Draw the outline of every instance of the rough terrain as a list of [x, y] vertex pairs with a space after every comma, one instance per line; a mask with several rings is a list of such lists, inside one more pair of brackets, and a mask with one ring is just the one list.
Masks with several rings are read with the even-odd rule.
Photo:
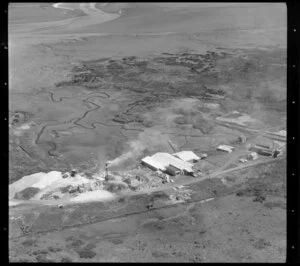
[[[110, 180], [104, 187], [108, 196], [115, 195], [108, 201], [93, 202], [77, 203], [75, 197], [71, 203], [58, 207], [59, 199], [53, 203], [51, 192], [40, 201], [27, 201], [39, 193], [39, 189], [26, 186], [14, 197], [22, 203], [10, 207], [10, 261], [29, 262], [97, 262], [101, 261], [198, 262], [280, 262], [285, 261], [286, 197], [285, 155], [276, 159], [260, 156], [257, 163], [241, 165], [238, 160], [246, 155], [247, 147], [268, 131], [284, 130], [286, 122], [286, 9], [284, 4], [253, 4], [144, 3], [73, 3], [54, 8], [51, 3], [11, 4], [9, 12], [9, 184], [32, 174], [51, 171], [68, 172], [75, 168], [87, 178], [102, 176], [105, 162], [112, 159]], [[185, 176], [177, 176], [174, 183], [162, 184], [162, 179], [150, 170], [140, 166], [140, 158], [159, 151], [172, 153], [182, 150], [193, 150], [196, 154], [205, 153], [209, 156], [195, 165], [201, 175], [196, 179]], [[218, 144], [234, 145], [236, 149], [231, 155], [216, 151]], [[243, 145], [236, 142], [241, 133], [248, 139]], [[175, 188], [181, 182], [190, 183], [187, 188]], [[81, 198], [93, 197], [94, 190], [89, 196], [81, 194]]]

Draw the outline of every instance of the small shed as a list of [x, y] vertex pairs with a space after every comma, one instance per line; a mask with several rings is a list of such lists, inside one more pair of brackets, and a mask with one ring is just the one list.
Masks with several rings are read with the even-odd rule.
[[230, 153], [234, 150], [234, 147], [227, 145], [219, 145], [217, 148], [217, 150], [224, 151]]
[[207, 158], [207, 154], [206, 153], [202, 153], [201, 155], [200, 153], [200, 158], [201, 160]]
[[258, 158], [258, 154], [256, 152], [252, 152], [248, 154], [248, 159], [251, 160], [256, 160]]
[[244, 135], [240, 135], [238, 138], [239, 143], [243, 144], [244, 143], [246, 142], [246, 136]]

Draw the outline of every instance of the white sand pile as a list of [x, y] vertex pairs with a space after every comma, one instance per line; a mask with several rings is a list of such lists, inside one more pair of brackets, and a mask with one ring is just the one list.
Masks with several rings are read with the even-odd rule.
[[39, 181], [32, 185], [32, 187], [34, 187], [42, 189], [50, 185], [54, 182], [60, 179], [62, 179], [61, 172], [56, 171], [52, 171], [48, 173], [41, 176], [39, 180]]
[[36, 173], [31, 175], [25, 176], [19, 180], [10, 185], [9, 186], [9, 198], [12, 199], [16, 193], [28, 187], [31, 187], [41, 179], [41, 177], [45, 175], [47, 173], [39, 172], [41, 173]]
[[15, 194], [29, 187], [35, 187], [41, 189], [39, 193], [32, 198], [34, 199], [40, 199], [44, 194], [54, 190], [58, 188], [70, 185], [79, 185], [90, 182], [87, 178], [77, 175], [74, 177], [62, 178], [62, 173], [58, 171], [52, 171], [48, 173], [42, 172], [26, 176], [15, 182], [9, 186], [9, 199], [14, 198]]
[[97, 191], [92, 191], [80, 194], [80, 195], [76, 197], [71, 199], [70, 201], [75, 202], [80, 202], [97, 201], [101, 201], [108, 200], [114, 198], [114, 195], [111, 193], [107, 191], [103, 190], [95, 190]]
[[23, 202], [19, 201], [9, 200], [9, 206], [15, 206], [20, 204]]

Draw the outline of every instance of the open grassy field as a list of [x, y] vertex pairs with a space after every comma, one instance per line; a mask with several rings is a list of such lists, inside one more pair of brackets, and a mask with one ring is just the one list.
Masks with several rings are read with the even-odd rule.
[[[84, 173], [102, 173], [106, 160], [113, 160], [112, 171], [136, 171], [141, 158], [156, 152], [175, 152], [186, 149], [208, 154], [207, 161], [199, 163], [199, 168], [209, 171], [215, 168], [229, 168], [238, 163], [229, 156], [215, 151], [219, 144], [233, 145], [241, 134], [254, 139], [254, 131], [268, 130], [273, 127], [286, 127], [286, 8], [284, 4], [196, 3], [65, 3], [59, 8], [53, 7], [51, 2], [9, 5], [9, 184], [25, 176], [39, 172], [79, 170]], [[64, 209], [47, 206], [21, 205], [10, 208], [10, 261], [95, 261], [125, 261], [240, 262], [285, 261], [285, 162], [278, 161], [268, 168], [255, 168], [219, 179], [210, 179], [196, 184], [190, 201], [164, 208], [165, 201], [169, 201], [169, 192], [153, 195], [137, 195], [131, 198], [119, 198], [110, 205], [103, 202], [76, 204]], [[25, 198], [38, 191], [30, 189], [18, 194], [18, 198]], [[145, 206], [152, 204], [163, 209], [149, 211]], [[211, 197], [217, 199], [202, 204], [200, 201]], [[129, 215], [134, 210], [142, 212]]]
[[[238, 137], [243, 129], [225, 128], [219, 124], [217, 118], [225, 113], [238, 110], [247, 114], [254, 128], [263, 128], [285, 123], [285, 97], [283, 89], [285, 85], [285, 66], [275, 64], [285, 60], [285, 49], [273, 49], [267, 53], [257, 50], [222, 51], [218, 50], [201, 54], [193, 52], [162, 54], [144, 58], [131, 56], [109, 59], [103, 59], [81, 62], [72, 68], [68, 78], [55, 84], [51, 87], [44, 87], [32, 92], [26, 92], [22, 98], [18, 97], [19, 93], [12, 91], [11, 105], [12, 118], [19, 110], [31, 114], [30, 121], [34, 121], [34, 126], [20, 131], [18, 125], [24, 121], [13, 124], [10, 131], [12, 136], [11, 154], [16, 156], [19, 145], [13, 141], [16, 129], [24, 135], [21, 139], [30, 154], [37, 153], [39, 158], [51, 158], [47, 167], [67, 167], [71, 164], [77, 166], [79, 161], [97, 159], [101, 168], [105, 160], [116, 158], [134, 145], [139, 145], [139, 151], [130, 159], [137, 160], [145, 149], [155, 151], [155, 147], [170, 151], [168, 141], [172, 141], [177, 148], [182, 147], [208, 150], [214, 149], [218, 143], [231, 141]], [[152, 134], [160, 134], [160, 137], [147, 141]], [[272, 89], [265, 89], [272, 78]], [[201, 108], [206, 104], [211, 104], [212, 108]], [[185, 144], [180, 142], [180, 137], [185, 137]], [[19, 158], [29, 155], [21, 152]], [[17, 171], [13, 168], [14, 175], [17, 179]], [[30, 161], [38, 156], [32, 155]], [[267, 68], [267, 73], [261, 70]], [[234, 69], [228, 68], [229, 64]]]

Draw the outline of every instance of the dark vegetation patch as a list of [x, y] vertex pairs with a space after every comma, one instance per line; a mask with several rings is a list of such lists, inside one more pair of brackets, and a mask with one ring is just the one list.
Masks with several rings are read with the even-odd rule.
[[90, 259], [96, 256], [97, 254], [96, 252], [92, 250], [85, 247], [86, 248], [80, 249], [76, 251], [80, 258], [86, 259]]
[[43, 263], [47, 263], [56, 262], [53, 260], [49, 259], [47, 255], [45, 254], [40, 254], [35, 257], [37, 262]]
[[109, 191], [110, 192], [114, 193], [119, 191], [124, 190], [128, 188], [128, 185], [126, 183], [119, 181], [121, 182], [115, 182], [111, 183], [113, 182], [108, 183], [105, 185], [105, 189]]
[[169, 198], [169, 197], [165, 192], [161, 191], [156, 191], [158, 192], [153, 192], [151, 195], [152, 200], [168, 200]]
[[193, 128], [198, 129], [204, 134], [212, 133], [213, 130], [215, 126], [215, 122], [212, 122], [214, 121], [204, 119], [201, 115], [197, 115], [194, 120], [193, 123]]
[[30, 239], [26, 239], [26, 240], [22, 242], [22, 245], [26, 247], [32, 247], [37, 245], [37, 239], [33, 239], [29, 238]]
[[270, 209], [277, 208], [286, 209], [286, 203], [281, 201], [267, 201], [269, 202], [265, 202], [264, 205], [265, 207]]
[[154, 250], [156, 251], [152, 251], [152, 256], [155, 258], [164, 258], [168, 257], [169, 253], [168, 255], [168, 252], [163, 251], [159, 250]]
[[15, 111], [11, 111], [10, 114], [10, 118], [9, 120], [11, 125], [18, 125], [28, 121], [34, 116], [34, 114], [26, 111], [17, 110]]
[[50, 246], [49, 248], [48, 246], [48, 252], [53, 253], [54, 253], [58, 252], [62, 250], [60, 247], [54, 247]]
[[73, 186], [71, 185], [67, 185], [69, 186], [62, 187], [60, 188], [60, 192], [65, 193], [69, 192], [69, 189]]
[[162, 230], [165, 229], [165, 226], [163, 222], [158, 220], [147, 220], [149, 221], [145, 221], [142, 226], [143, 226], [143, 229], [146, 229], [152, 231]]
[[112, 243], [116, 245], [122, 244], [124, 241], [123, 239], [119, 238], [115, 238], [111, 240]]
[[261, 238], [259, 239], [258, 240], [254, 242], [253, 246], [257, 249], [264, 249], [272, 245], [271, 244], [269, 241], [268, 241], [264, 239]]
[[65, 263], [73, 262], [72, 258], [65, 256], [63, 257], [62, 257], [60, 262]]
[[84, 242], [82, 240], [78, 239], [72, 239], [73, 241], [67, 245], [68, 248], [73, 249], [74, 249], [74, 250], [79, 248], [84, 245]]

